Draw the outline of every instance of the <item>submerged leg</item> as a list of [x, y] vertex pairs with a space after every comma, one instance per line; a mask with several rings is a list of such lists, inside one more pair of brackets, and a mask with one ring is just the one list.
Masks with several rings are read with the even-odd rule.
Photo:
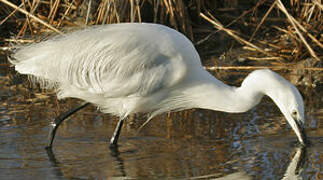
[[113, 148], [117, 147], [117, 143], [121, 130], [122, 126], [124, 122], [124, 118], [120, 118], [116, 127], [114, 131], [113, 135], [110, 140], [110, 148]]
[[73, 108], [72, 109], [61, 114], [56, 118], [55, 118], [51, 124], [48, 136], [48, 143], [46, 147], [46, 149], [48, 149], [52, 147], [52, 144], [54, 140], [56, 132], [60, 124], [70, 116], [80, 110], [90, 104], [88, 102], [84, 102], [78, 106]]

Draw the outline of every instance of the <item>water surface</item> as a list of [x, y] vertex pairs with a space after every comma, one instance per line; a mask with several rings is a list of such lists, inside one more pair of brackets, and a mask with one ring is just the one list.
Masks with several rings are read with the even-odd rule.
[[57, 101], [53, 93], [42, 94], [20, 83], [24, 80], [17, 78], [13, 81], [7, 77], [7, 68], [1, 68], [0, 76], [0, 179], [212, 179], [224, 177], [224, 179], [281, 179], [285, 176], [294, 179], [323, 179], [323, 116], [322, 101], [323, 93], [319, 88], [302, 90], [306, 102], [307, 132], [312, 145], [305, 150], [297, 147], [297, 138], [278, 109], [269, 98], [265, 98], [259, 105], [246, 113], [232, 114], [198, 109], [160, 115], [153, 120], [138, 133], [138, 129], [146, 120], [144, 115], [137, 115], [129, 118], [122, 131], [118, 150], [110, 150], [107, 144], [117, 122], [117, 118], [102, 114], [93, 107], [88, 107], [75, 115], [61, 125], [54, 143], [53, 154], [49, 154], [44, 148], [47, 142], [48, 127], [52, 119], [60, 113], [74, 106], [80, 101], [74, 100]]

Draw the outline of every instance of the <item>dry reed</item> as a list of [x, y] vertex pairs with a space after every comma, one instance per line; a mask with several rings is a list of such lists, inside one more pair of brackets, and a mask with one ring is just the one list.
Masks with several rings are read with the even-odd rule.
[[[320, 60], [322, 56], [323, 43], [322, 30], [322, 14], [323, 6], [321, 0], [292, 0], [288, 1], [274, 0], [276, 1], [264, 0], [258, 1], [255, 5], [248, 10], [244, 11], [230, 22], [225, 24], [217, 19], [223, 19], [216, 17], [222, 15], [216, 12], [235, 10], [239, 8], [240, 2], [236, 0], [220, 3], [210, 0], [193, 0], [189, 1], [181, 0], [103, 0], [96, 1], [92, 0], [51, 0], [35, 1], [27, 0], [22, 2], [15, 0], [11, 1], [5, 0], [0, 0], [4, 6], [0, 8], [0, 18], [0, 28], [10, 22], [16, 27], [15, 38], [25, 37], [26, 34], [35, 35], [50, 31], [61, 34], [65, 27], [79, 27], [91, 25], [127, 22], [154, 22], [168, 25], [184, 33], [191, 39], [195, 41], [197, 45], [205, 43], [212, 36], [219, 31], [223, 31], [242, 44], [248, 46], [243, 49], [249, 52], [244, 57], [249, 60], [267, 62], [273, 66], [272, 60], [281, 66], [287, 63], [293, 63], [311, 57], [315, 60], [311, 66], [321, 66]], [[254, 19], [259, 19], [252, 24], [252, 33], [249, 37], [245, 34], [241, 35], [232, 26], [232, 25], [241, 23], [247, 19], [249, 23]], [[284, 26], [273, 24], [269, 25], [265, 22], [271, 21], [274, 17], [280, 19], [285, 22], [289, 22]], [[274, 31], [277, 33], [269, 39], [259, 38], [263, 36], [261, 31]], [[268, 8], [261, 17], [256, 13], [259, 8]], [[8, 43], [8, 37], [3, 37], [0, 33], [0, 38], [4, 44]], [[218, 30], [212, 32], [208, 26], [211, 24]], [[6, 46], [0, 49], [8, 49]]]

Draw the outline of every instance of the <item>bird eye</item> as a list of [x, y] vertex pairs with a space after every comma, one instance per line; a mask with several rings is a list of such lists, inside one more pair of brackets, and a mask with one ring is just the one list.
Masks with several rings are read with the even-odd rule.
[[292, 116], [295, 117], [297, 117], [297, 111], [295, 110], [292, 111]]

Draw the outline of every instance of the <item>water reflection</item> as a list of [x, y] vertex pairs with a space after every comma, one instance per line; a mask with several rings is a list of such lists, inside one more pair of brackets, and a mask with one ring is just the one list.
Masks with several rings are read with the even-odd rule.
[[296, 152], [287, 169], [284, 175], [283, 180], [294, 180], [303, 179], [301, 176], [301, 171], [302, 173], [304, 166], [303, 168], [306, 158], [306, 148], [303, 148], [301, 147], [296, 149]]
[[[285, 180], [289, 180], [304, 179], [301, 175], [302, 171], [303, 171], [306, 160], [306, 148], [302, 147], [296, 147], [294, 155], [291, 159], [287, 167], [283, 177], [282, 179]], [[211, 178], [213, 179], [220, 180], [224, 179], [228, 180], [232, 179], [247, 180], [253, 179], [252, 176], [248, 175], [246, 172], [242, 171], [238, 171], [221, 177], [222, 175], [221, 173], [209, 174], [205, 175], [186, 178], [185, 179], [195, 180], [196, 179], [207, 179]], [[110, 155], [114, 160], [117, 164], [118, 169], [120, 173], [121, 174], [117, 177], [125, 177], [122, 179], [133, 179], [129, 176], [127, 176], [126, 171], [127, 168], [125, 167], [124, 160], [120, 157], [121, 153], [119, 152], [118, 148], [110, 148]], [[61, 170], [62, 166], [60, 165], [51, 149], [47, 149], [48, 156], [51, 163], [51, 166], [55, 168], [53, 174], [55, 174], [57, 178], [61, 177], [65, 177], [64, 176]]]
[[56, 158], [52, 150], [53, 149], [46, 149], [48, 157], [50, 162], [50, 166], [52, 167], [52, 173], [50, 174], [54, 174], [57, 179], [61, 178], [59, 177], [64, 177], [64, 175], [61, 170], [60, 165], [60, 163]]
[[[286, 170], [283, 178], [281, 179], [284, 180], [301, 180], [303, 179], [301, 175], [302, 170], [303, 170], [306, 158], [306, 148], [302, 147], [298, 147], [297, 149], [296, 147], [296, 152], [294, 156], [291, 160]], [[249, 180], [253, 178], [244, 172], [236, 172], [220, 178], [216, 178], [216, 180], [238, 180], [236, 179], [243, 180]]]

